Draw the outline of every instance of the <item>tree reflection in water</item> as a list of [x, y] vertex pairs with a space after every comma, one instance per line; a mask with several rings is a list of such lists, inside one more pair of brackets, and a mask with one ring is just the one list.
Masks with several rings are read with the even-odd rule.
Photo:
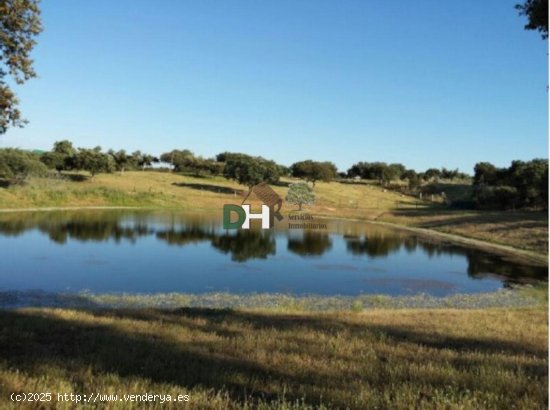
[[505, 284], [547, 279], [547, 271], [545, 267], [525, 265], [479, 250], [417, 237], [403, 232], [371, 227], [365, 224], [357, 224], [338, 229], [341, 233], [331, 233], [312, 231], [297, 232], [262, 230], [223, 231], [217, 222], [210, 219], [185, 216], [165, 215], [152, 215], [144, 212], [110, 211], [80, 211], [76, 212], [33, 212], [4, 214], [0, 218], [0, 235], [14, 237], [33, 230], [44, 233], [55, 243], [64, 244], [69, 240], [102, 242], [111, 240], [118, 243], [124, 240], [133, 243], [142, 237], [153, 236], [169, 245], [184, 246], [207, 241], [215, 249], [230, 256], [233, 261], [242, 262], [252, 259], [264, 259], [276, 254], [276, 236], [287, 235], [287, 251], [302, 257], [321, 256], [333, 248], [333, 241], [343, 241], [347, 252], [354, 256], [367, 256], [371, 258], [385, 257], [403, 251], [407, 253], [423, 252], [430, 258], [448, 255], [457, 255], [465, 257], [468, 263], [467, 274], [472, 278], [478, 279], [496, 276], [505, 280]]
[[287, 248], [290, 252], [303, 256], [320, 256], [332, 248], [332, 241], [328, 234], [323, 232], [309, 231], [304, 231], [301, 236], [292, 235], [288, 237]]

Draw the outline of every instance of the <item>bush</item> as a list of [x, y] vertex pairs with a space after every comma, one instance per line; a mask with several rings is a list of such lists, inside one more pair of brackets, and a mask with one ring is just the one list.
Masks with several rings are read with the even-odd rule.
[[8, 149], [0, 149], [0, 178], [4, 179], [13, 184], [23, 182], [30, 176], [45, 176], [47, 173], [47, 168], [43, 163], [39, 161], [38, 156], [30, 152], [17, 149], [6, 148]]
[[518, 191], [515, 187], [507, 186], [493, 186], [481, 185], [476, 188], [475, 197], [474, 201], [477, 207], [481, 209], [499, 209], [501, 210], [512, 209], [516, 207], [519, 201]]
[[489, 163], [478, 163], [475, 167], [474, 185], [475, 187], [474, 198], [478, 207], [488, 209], [494, 208], [501, 209], [528, 207], [548, 207], [548, 159], [535, 159], [530, 161], [512, 161], [511, 166], [507, 168], [498, 168]]

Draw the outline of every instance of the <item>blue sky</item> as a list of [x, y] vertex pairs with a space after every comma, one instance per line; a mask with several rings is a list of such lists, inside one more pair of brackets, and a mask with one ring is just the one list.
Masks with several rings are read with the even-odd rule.
[[411, 1], [335, 0], [245, 1], [206, 0], [186, 1], [97, 1], [43, 0], [42, 5], [45, 30], [33, 55], [39, 77], [17, 88], [24, 116], [31, 122], [23, 129], [12, 129], [0, 138], [0, 146], [49, 149], [55, 140], [70, 139], [77, 146], [137, 150], [158, 154], [174, 148], [186, 148], [207, 157], [226, 150], [261, 155], [287, 165], [301, 159], [332, 160], [343, 171], [358, 160], [400, 162], [418, 170], [443, 166], [470, 172], [477, 161], [489, 161], [504, 167], [513, 159], [547, 158], [548, 140], [548, 44], [536, 33], [522, 30], [526, 21], [513, 10], [517, 0]]

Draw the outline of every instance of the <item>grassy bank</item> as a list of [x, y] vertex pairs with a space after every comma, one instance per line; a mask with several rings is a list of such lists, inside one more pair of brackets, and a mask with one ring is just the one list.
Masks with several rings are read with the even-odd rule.
[[[545, 408], [548, 400], [547, 377], [548, 319], [546, 309], [427, 310], [373, 311], [362, 313], [279, 313], [254, 310], [225, 310], [187, 308], [176, 310], [101, 310], [23, 309], [0, 312], [0, 382], [2, 398], [7, 398], [9, 393], [29, 391], [84, 394], [138, 394], [146, 392], [171, 395], [190, 394], [189, 408], [329, 408], [456, 409]], [[145, 408], [144, 403], [117, 402], [100, 408]], [[74, 403], [60, 402], [55, 399], [43, 408], [75, 409]], [[33, 405], [19, 406], [4, 400], [3, 408], [37, 408]], [[181, 404], [170, 406], [157, 404], [155, 408], [183, 408]]]
[[422, 210], [413, 212], [405, 210], [391, 210], [379, 216], [377, 220], [453, 234], [465, 237], [478, 239], [492, 243], [506, 245], [547, 255], [548, 249], [548, 215], [543, 212], [504, 212], [470, 211], [436, 210], [438, 211]]
[[[318, 182], [315, 187], [316, 205], [306, 208], [309, 212], [320, 216], [383, 221], [420, 228], [424, 228], [513, 247], [547, 255], [548, 243], [548, 218], [545, 212], [490, 212], [449, 210], [441, 206], [386, 190], [371, 184], [358, 184], [326, 183]], [[57, 207], [123, 206], [137, 207], [170, 208], [193, 211], [220, 212], [222, 206], [227, 203], [238, 202], [242, 199], [240, 195], [246, 188], [221, 177], [210, 177], [200, 178], [160, 172], [146, 171], [98, 175], [94, 181], [75, 175], [61, 179], [33, 179], [26, 185], [0, 189], [0, 209], [13, 209]], [[286, 194], [288, 179], [274, 188], [283, 198]], [[293, 207], [285, 205], [282, 211], [287, 214]]]
[[384, 309], [437, 308], [463, 309], [539, 307], [548, 303], [548, 286], [545, 284], [516, 286], [511, 289], [502, 289], [492, 292], [468, 294], [453, 294], [441, 297], [424, 294], [401, 296], [392, 296], [380, 294], [363, 294], [356, 296], [296, 295], [280, 293], [262, 293], [240, 294], [217, 292], [196, 294], [188, 293], [153, 293], [149, 294], [80, 292], [76, 293], [50, 292], [36, 290], [26, 291], [0, 291], [0, 308], [43, 307], [78, 309], [131, 308], [154, 308], [171, 309], [183, 306], [198, 308], [260, 309], [267, 311], [292, 313], [305, 311], [316, 312], [349, 311], [360, 312], [366, 309]]

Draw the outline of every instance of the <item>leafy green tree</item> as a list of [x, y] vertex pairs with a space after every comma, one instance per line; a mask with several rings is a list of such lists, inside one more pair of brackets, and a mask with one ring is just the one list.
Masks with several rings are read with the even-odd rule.
[[401, 179], [405, 180], [406, 179], [408, 183], [408, 186], [410, 190], [414, 190], [421, 186], [421, 180], [419, 176], [414, 169], [410, 169], [408, 170], [407, 170], [401, 175]]
[[216, 161], [221, 162], [226, 162], [226, 160], [233, 156], [239, 156], [244, 155], [246, 154], [237, 153], [233, 153], [225, 151], [216, 155]]
[[428, 168], [424, 173], [424, 180], [428, 181], [431, 180], [436, 180], [440, 178], [441, 176], [441, 172], [439, 169], [433, 168]]
[[509, 168], [498, 168], [489, 163], [479, 163], [475, 165], [474, 186], [474, 193], [473, 198], [475, 203], [479, 208], [494, 209], [504, 209], [524, 207], [548, 207], [548, 159], [535, 159], [530, 161], [513, 161]]
[[75, 157], [75, 165], [77, 169], [88, 171], [91, 175], [92, 180], [94, 180], [96, 174], [103, 172], [112, 172], [115, 167], [114, 159], [109, 155], [101, 152], [101, 147], [97, 147], [93, 149], [88, 149], [80, 148]]
[[46, 175], [47, 169], [45, 165], [38, 160], [37, 156], [27, 151], [17, 149], [7, 148], [5, 149], [0, 149], [0, 178], [7, 180], [11, 183], [19, 183], [25, 181], [30, 176], [41, 176]]
[[488, 185], [496, 184], [499, 178], [499, 169], [492, 164], [487, 162], [480, 162], [475, 165], [474, 170], [474, 178], [473, 182], [478, 185], [481, 184], [490, 184]]
[[53, 152], [62, 154], [66, 156], [72, 156], [76, 154], [76, 150], [73, 146], [72, 142], [68, 140], [62, 140], [60, 141], [56, 141], [54, 144], [53, 148]]
[[527, 162], [519, 161], [513, 161], [509, 169], [509, 179], [518, 192], [523, 206], [535, 206], [548, 204], [547, 190], [548, 182], [548, 160], [544, 159], [535, 159]]
[[315, 194], [312, 188], [305, 183], [295, 183], [290, 185], [289, 189], [286, 196], [286, 201], [292, 204], [299, 206], [299, 210], [302, 210], [302, 205], [310, 205], [314, 203], [315, 199]]
[[174, 171], [178, 172], [182, 172], [194, 159], [194, 154], [189, 150], [185, 149], [183, 150], [173, 150], [169, 152], [164, 153], [160, 156], [160, 160], [173, 166]]
[[206, 159], [202, 157], [198, 156], [194, 156], [189, 158], [187, 163], [185, 164], [185, 168], [196, 176], [199, 176], [206, 172], [206, 173], [217, 174], [221, 171], [223, 164], [210, 159]]
[[290, 168], [292, 176], [298, 178], [302, 178], [309, 182], [312, 182], [312, 185], [315, 186], [316, 181], [330, 182], [337, 177], [337, 168], [332, 162], [318, 162], [310, 160], [306, 160], [304, 161], [300, 161], [292, 164]]
[[46, 152], [40, 156], [40, 161], [45, 164], [48, 168], [58, 170], [56, 171], [60, 172], [65, 169], [65, 155], [55, 152]]
[[278, 167], [280, 176], [289, 176], [291, 175], [291, 171], [290, 168], [284, 165], [280, 165], [279, 163]]
[[223, 173], [226, 178], [238, 181], [241, 184], [250, 187], [262, 182], [277, 183], [279, 179], [279, 169], [277, 165], [274, 161], [267, 160], [261, 157], [253, 157], [243, 154], [228, 157], [226, 160]]
[[208, 164], [208, 168], [209, 172], [213, 175], [223, 175], [223, 173], [225, 165], [223, 162], [219, 162], [215, 160], [210, 160]]
[[55, 169], [59, 172], [63, 170], [68, 170], [74, 168], [74, 158], [76, 154], [76, 150], [73, 146], [71, 142], [67, 140], [63, 140], [55, 142], [52, 151], [44, 153], [40, 158], [40, 159], [48, 168]]
[[144, 170], [146, 167], [150, 167], [154, 163], [158, 163], [159, 159], [152, 155], [144, 153], [138, 150], [132, 153], [130, 157], [130, 161], [134, 169]]
[[22, 84], [29, 79], [36, 76], [30, 55], [36, 43], [35, 38], [42, 30], [38, 0], [0, 0], [0, 134], [5, 133], [9, 126], [22, 126], [27, 122], [21, 116], [18, 106], [19, 101], [7, 82], [6, 77], [9, 73], [16, 84]]
[[535, 30], [541, 33], [543, 39], [548, 39], [548, 17], [549, 13], [548, 4], [548, 0], [525, 0], [523, 4], [518, 4], [514, 7], [518, 10], [519, 14], [528, 18], [528, 23], [523, 27], [527, 30]]
[[406, 170], [405, 166], [399, 163], [391, 163], [393, 164], [389, 164], [386, 168], [382, 170], [382, 180], [384, 183], [388, 183], [394, 180], [400, 179], [402, 175], [405, 171]]
[[393, 180], [401, 178], [406, 169], [404, 165], [398, 163], [388, 164], [384, 162], [358, 162], [349, 169], [347, 173], [349, 177], [360, 177], [361, 179], [376, 180], [382, 185], [390, 182]]
[[457, 178], [458, 177], [460, 173], [459, 173], [458, 169], [452, 170], [446, 169], [448, 168], [443, 167], [441, 170], [441, 178], [446, 179], [452, 180]]
[[195, 156], [190, 150], [174, 150], [170, 152], [162, 154], [160, 158], [162, 162], [165, 162], [171, 164], [176, 172], [185, 172], [185, 171], [193, 173], [196, 177], [206, 172], [216, 175], [221, 173], [223, 169], [223, 163], [212, 159], [206, 159], [199, 156]]
[[130, 168], [137, 168], [138, 165], [132, 161], [132, 157], [127, 154], [125, 150], [120, 150], [115, 152], [114, 150], [109, 150], [107, 154], [110, 155], [113, 160], [114, 164], [114, 168], [122, 174], [126, 170]]

